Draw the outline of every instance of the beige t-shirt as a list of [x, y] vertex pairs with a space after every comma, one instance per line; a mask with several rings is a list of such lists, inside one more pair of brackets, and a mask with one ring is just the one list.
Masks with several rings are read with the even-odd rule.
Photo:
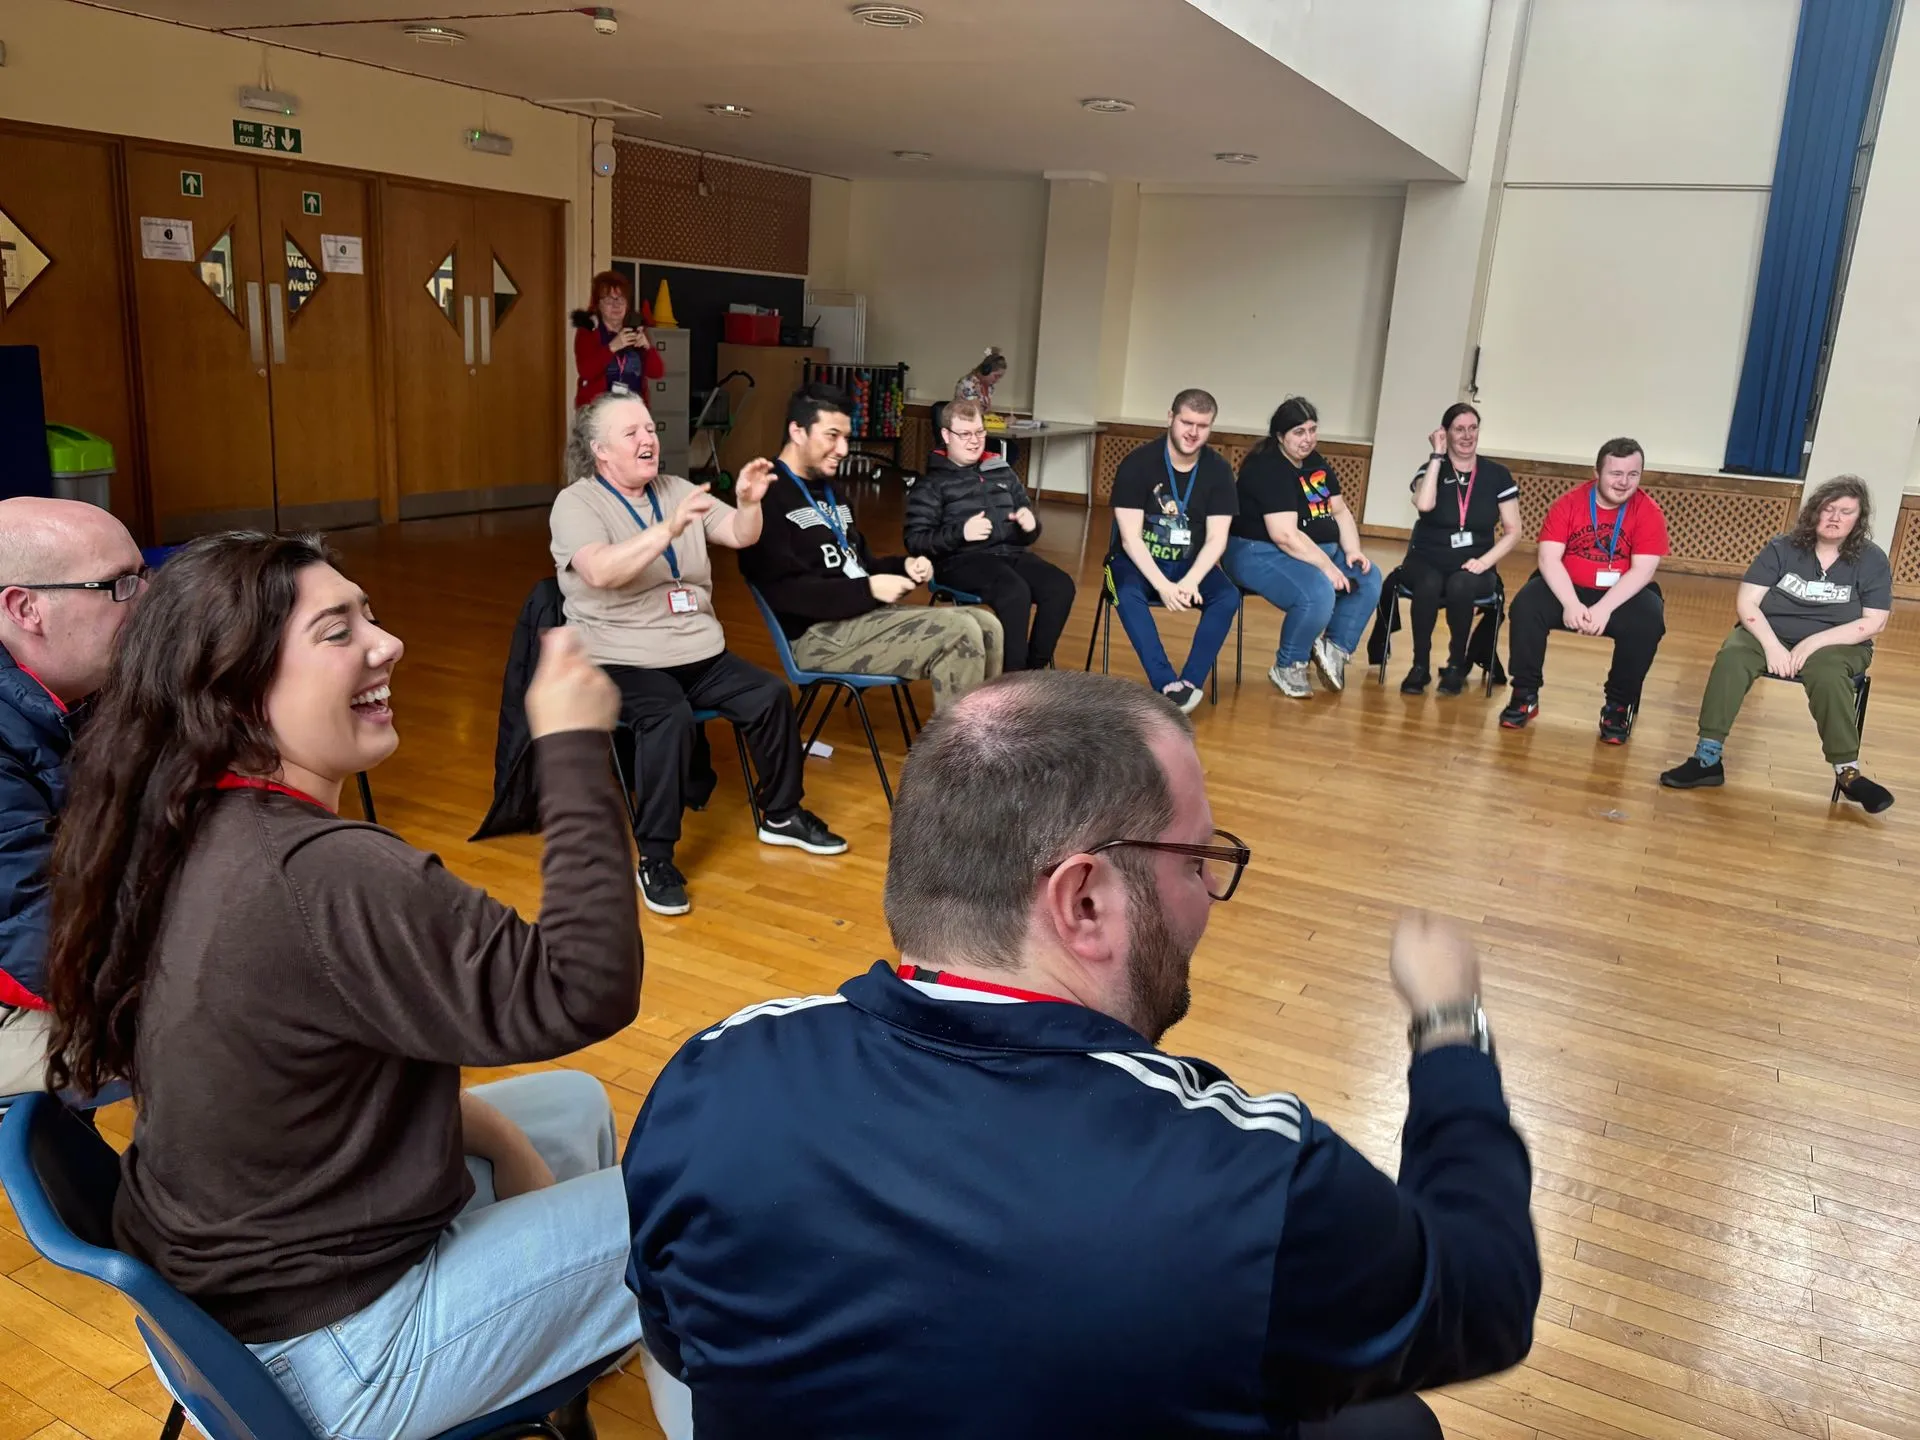
[[[689, 527], [671, 545], [680, 573], [676, 581], [664, 553], [626, 586], [610, 589], [591, 586], [572, 568], [572, 555], [589, 544], [625, 542], [642, 532], [620, 497], [594, 477], [571, 484], [556, 497], [550, 516], [551, 550], [565, 602], [566, 620], [580, 631], [590, 657], [597, 663], [662, 669], [713, 658], [725, 648], [724, 632], [712, 608], [712, 575], [706, 534], [735, 512], [719, 501], [699, 525]], [[686, 479], [662, 475], [652, 483], [663, 520], [670, 519], [676, 507], [695, 488]], [[626, 498], [648, 529], [656, 523], [646, 492]], [[691, 594], [695, 609], [688, 615], [673, 612], [670, 595], [681, 587]]]

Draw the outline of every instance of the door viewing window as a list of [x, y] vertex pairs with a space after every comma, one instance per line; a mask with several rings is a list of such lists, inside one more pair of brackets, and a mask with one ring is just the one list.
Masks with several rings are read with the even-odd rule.
[[286, 303], [290, 318], [297, 316], [303, 306], [313, 295], [323, 282], [323, 276], [290, 236], [284, 236], [286, 287]]
[[449, 324], [458, 330], [459, 322], [456, 315], [455, 292], [455, 261], [456, 251], [449, 251], [426, 282], [426, 289], [430, 297], [445, 316]]
[[503, 321], [518, 299], [520, 292], [497, 255], [492, 258], [493, 271], [494, 323], [496, 327]]
[[233, 249], [233, 233], [230, 226], [199, 260], [197, 266], [201, 280], [218, 301], [237, 319]]
[[4, 211], [0, 209], [0, 309], [10, 310], [52, 261]]

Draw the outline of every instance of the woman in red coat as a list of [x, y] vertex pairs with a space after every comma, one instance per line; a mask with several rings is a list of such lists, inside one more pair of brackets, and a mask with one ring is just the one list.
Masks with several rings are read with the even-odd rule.
[[660, 378], [665, 372], [664, 361], [652, 346], [645, 327], [652, 319], [642, 305], [639, 325], [628, 324], [633, 308], [628, 278], [616, 271], [607, 271], [593, 277], [590, 310], [574, 311], [572, 318], [576, 329], [574, 345], [577, 379], [574, 404], [578, 407], [613, 389], [645, 397], [645, 381]]

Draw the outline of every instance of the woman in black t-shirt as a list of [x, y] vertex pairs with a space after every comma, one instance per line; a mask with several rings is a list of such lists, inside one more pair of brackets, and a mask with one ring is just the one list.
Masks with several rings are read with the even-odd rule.
[[1441, 426], [1430, 435], [1431, 456], [1411, 482], [1417, 516], [1400, 578], [1411, 593], [1412, 667], [1400, 686], [1402, 694], [1420, 695], [1430, 681], [1431, 639], [1441, 605], [1447, 610], [1450, 633], [1449, 655], [1438, 686], [1440, 695], [1458, 695], [1464, 689], [1468, 647], [1475, 602], [1495, 594], [1498, 562], [1518, 543], [1522, 526], [1517, 485], [1505, 466], [1478, 456], [1480, 417], [1473, 405], [1457, 402], [1445, 411]]

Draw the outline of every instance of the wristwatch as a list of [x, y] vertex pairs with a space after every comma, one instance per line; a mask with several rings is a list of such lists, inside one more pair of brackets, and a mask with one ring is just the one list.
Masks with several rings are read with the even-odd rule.
[[1483, 1054], [1492, 1056], [1493, 1048], [1489, 1024], [1478, 995], [1467, 1000], [1430, 1008], [1414, 1016], [1409, 1026], [1408, 1037], [1411, 1049], [1417, 1055], [1426, 1039], [1434, 1032], [1465, 1028], [1466, 1040]]

